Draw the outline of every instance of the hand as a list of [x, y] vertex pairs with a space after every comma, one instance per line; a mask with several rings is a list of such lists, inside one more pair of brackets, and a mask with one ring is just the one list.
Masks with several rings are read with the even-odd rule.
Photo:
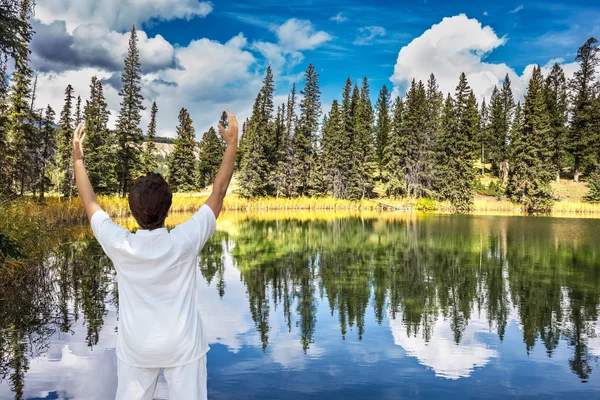
[[228, 124], [228, 128], [226, 130], [221, 124], [217, 125], [225, 141], [228, 146], [237, 146], [238, 138], [238, 125], [236, 117], [230, 112], [226, 110]]
[[83, 148], [82, 144], [85, 137], [85, 133], [83, 133], [83, 125], [80, 123], [74, 131], [72, 140], [73, 146], [73, 157], [74, 161], [83, 160]]

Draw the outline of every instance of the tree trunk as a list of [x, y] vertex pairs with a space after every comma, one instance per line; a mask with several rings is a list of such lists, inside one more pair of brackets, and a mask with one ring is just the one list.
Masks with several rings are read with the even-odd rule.
[[483, 177], [485, 173], [485, 167], [484, 150], [484, 145], [482, 142], [482, 148], [481, 161], [482, 165], [481, 170], [481, 176]]
[[560, 169], [557, 169], [556, 176], [556, 182], [557, 184], [560, 183]]
[[508, 161], [504, 160], [501, 165], [502, 185], [505, 186], [509, 183], [508, 182], [509, 166]]
[[575, 182], [579, 182], [580, 169], [580, 165], [581, 161], [579, 157], [576, 157], [575, 159], [574, 170], [574, 174], [573, 181]]

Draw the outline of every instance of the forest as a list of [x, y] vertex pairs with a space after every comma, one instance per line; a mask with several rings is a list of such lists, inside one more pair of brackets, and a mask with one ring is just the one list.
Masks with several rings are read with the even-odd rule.
[[[391, 91], [384, 84], [373, 106], [368, 78], [358, 81], [346, 80], [339, 100], [334, 100], [328, 113], [323, 113], [318, 71], [309, 63], [301, 90], [293, 86], [285, 104], [274, 105], [275, 78], [269, 66], [266, 70], [262, 86], [255, 99], [251, 116], [243, 123], [236, 165], [240, 196], [247, 198], [267, 197], [330, 197], [352, 200], [386, 197], [424, 198], [448, 201], [458, 212], [471, 210], [476, 191], [507, 198], [533, 213], [548, 212], [556, 199], [551, 184], [561, 178], [588, 181], [587, 202], [600, 202], [600, 84], [597, 80], [600, 47], [592, 36], [577, 51], [578, 70], [570, 80], [557, 63], [546, 76], [538, 65], [534, 70], [522, 102], [515, 99], [508, 74], [489, 100], [477, 99], [464, 72], [458, 77], [455, 93], [441, 93], [433, 73], [426, 82], [412, 80], [405, 96], [392, 98]], [[28, 0], [14, 2], [3, 0], [8, 16], [2, 21], [0, 83], [0, 194], [13, 198], [30, 194], [43, 200], [48, 193], [65, 198], [76, 196], [71, 157], [71, 135], [77, 124], [84, 123], [86, 132], [85, 161], [91, 183], [98, 193], [125, 196], [136, 177], [161, 170], [175, 192], [194, 192], [211, 185], [226, 145], [213, 127], [203, 134], [199, 143], [188, 110], [181, 108], [173, 152], [160, 170], [155, 144], [166, 139], [156, 139], [159, 104], [141, 95], [141, 66], [135, 26], [131, 30], [128, 53], [121, 78], [120, 108], [114, 130], [107, 125], [110, 117], [101, 79], [91, 78], [88, 98], [75, 97], [71, 84], [65, 88], [61, 112], [36, 104], [36, 76], [29, 63], [29, 43], [34, 33], [28, 21], [34, 4]], [[151, 119], [146, 130], [141, 126], [142, 112], [150, 101]], [[496, 177], [486, 186], [482, 185], [478, 176], [488, 174]]]

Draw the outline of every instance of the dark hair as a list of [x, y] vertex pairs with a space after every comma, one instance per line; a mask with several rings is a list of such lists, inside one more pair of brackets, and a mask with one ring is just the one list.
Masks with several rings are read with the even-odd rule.
[[140, 178], [134, 183], [129, 192], [129, 205], [132, 214], [142, 229], [146, 229], [151, 230], [163, 227], [165, 219], [172, 202], [172, 193], [168, 184], [160, 174], [153, 173]]

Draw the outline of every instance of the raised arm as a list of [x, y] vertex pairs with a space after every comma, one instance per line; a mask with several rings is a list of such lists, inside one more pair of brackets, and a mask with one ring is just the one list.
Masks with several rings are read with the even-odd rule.
[[213, 190], [206, 203], [213, 211], [217, 218], [220, 213], [225, 195], [231, 179], [233, 172], [236, 156], [238, 137], [238, 124], [235, 116], [228, 111], [226, 111], [228, 119], [228, 128], [226, 129], [219, 123], [219, 129], [227, 145], [221, 165], [216, 175], [213, 185]]
[[74, 132], [72, 141], [73, 143], [73, 151], [74, 169], [77, 189], [81, 200], [85, 209], [89, 221], [97, 210], [102, 210], [96, 199], [96, 197], [88, 177], [83, 161], [83, 150], [82, 146], [85, 136], [82, 124], [79, 124]]

